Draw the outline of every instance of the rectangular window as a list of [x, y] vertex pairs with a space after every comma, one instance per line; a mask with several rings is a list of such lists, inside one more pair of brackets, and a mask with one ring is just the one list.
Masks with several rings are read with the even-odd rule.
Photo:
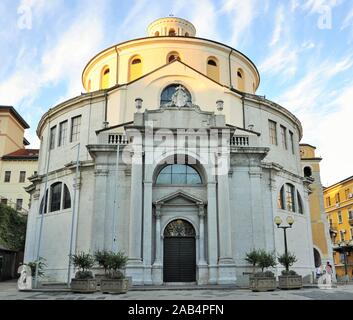
[[349, 220], [353, 220], [353, 210], [349, 210], [348, 213]]
[[353, 228], [350, 229], [351, 234], [351, 238], [353, 241]]
[[4, 181], [5, 183], [9, 183], [11, 179], [11, 171], [5, 171], [5, 176]]
[[285, 185], [286, 201], [286, 206], [288, 211], [295, 212], [294, 195], [294, 187], [292, 185], [288, 184]]
[[340, 232], [340, 235], [341, 241], [345, 241], [345, 233], [342, 229]]
[[346, 189], [345, 192], [345, 199], [348, 200], [349, 200], [350, 189]]
[[339, 224], [342, 224], [343, 222], [342, 215], [341, 211], [338, 211], [338, 220]]
[[66, 143], [67, 137], [68, 121], [63, 121], [65, 122], [60, 123], [59, 128], [59, 139], [58, 146], [64, 146]]
[[20, 174], [19, 183], [24, 183], [26, 178], [26, 172], [25, 171], [21, 171]]
[[75, 142], [79, 140], [80, 133], [81, 121], [81, 116], [76, 117], [72, 118], [71, 123], [71, 135], [70, 140], [71, 142]]
[[37, 175], [37, 171], [34, 171], [34, 174], [32, 175], [36, 176]]
[[51, 127], [50, 140], [50, 148], [52, 151], [55, 147], [56, 133], [56, 127], [55, 125], [52, 129]]
[[289, 131], [290, 139], [291, 146], [292, 152], [292, 154], [295, 154], [294, 140], [294, 136], [293, 132]]
[[339, 203], [340, 203], [340, 195], [338, 192], [335, 197], [336, 204]]
[[285, 150], [288, 150], [287, 139], [287, 130], [284, 126], [280, 126], [281, 131], [282, 145]]
[[271, 120], [269, 120], [269, 131], [270, 139], [270, 143], [274, 145], [278, 145], [277, 134], [277, 123]]
[[17, 211], [21, 211], [23, 206], [23, 199], [17, 199], [16, 202], [16, 209]]
[[326, 199], [326, 206], [329, 207], [331, 206], [331, 199], [332, 198], [328, 197]]
[[1, 198], [1, 204], [6, 205], [7, 205], [8, 201], [6, 198]]

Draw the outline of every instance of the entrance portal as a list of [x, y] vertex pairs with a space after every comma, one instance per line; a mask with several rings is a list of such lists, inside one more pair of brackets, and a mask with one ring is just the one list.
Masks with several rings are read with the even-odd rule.
[[164, 261], [163, 265], [164, 271], [164, 282], [196, 282], [196, 235], [193, 226], [188, 222], [184, 220], [175, 220], [166, 227], [164, 234]]

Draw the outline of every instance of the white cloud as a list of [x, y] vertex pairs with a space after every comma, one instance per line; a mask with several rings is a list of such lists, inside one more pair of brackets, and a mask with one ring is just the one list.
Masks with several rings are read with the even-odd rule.
[[231, 32], [232, 36], [230, 42], [235, 47], [239, 46], [239, 43], [244, 40], [249, 33], [251, 25], [259, 13], [259, 8], [266, 7], [263, 2], [259, 2], [258, 0], [249, 0], [245, 1], [241, 0], [225, 0], [221, 12], [228, 14], [231, 18], [231, 24], [232, 28]]
[[284, 8], [285, 7], [281, 6], [277, 9], [275, 23], [275, 27], [270, 45], [271, 46], [273, 46], [277, 44], [280, 40], [282, 33], [283, 29], [283, 25], [285, 21]]

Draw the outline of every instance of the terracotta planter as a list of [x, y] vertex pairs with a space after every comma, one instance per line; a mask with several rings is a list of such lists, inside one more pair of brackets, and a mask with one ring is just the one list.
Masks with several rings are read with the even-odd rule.
[[100, 289], [102, 293], [124, 294], [127, 293], [129, 288], [129, 283], [128, 279], [103, 279], [101, 280]]
[[72, 292], [77, 293], [93, 293], [97, 291], [97, 283], [96, 279], [72, 279], [71, 284], [71, 288]]
[[279, 276], [279, 288], [283, 290], [300, 289], [303, 287], [303, 280], [302, 276], [296, 275], [292, 275], [294, 276]]
[[249, 278], [250, 284], [250, 289], [254, 292], [258, 292], [275, 291], [277, 287], [276, 280], [276, 278], [274, 277], [253, 277], [253, 276]]

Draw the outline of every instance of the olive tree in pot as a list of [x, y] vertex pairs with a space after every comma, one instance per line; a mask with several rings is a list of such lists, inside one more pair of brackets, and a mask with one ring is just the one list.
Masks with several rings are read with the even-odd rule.
[[99, 251], [95, 252], [94, 257], [99, 266], [104, 270], [104, 274], [95, 274], [95, 277], [97, 281], [97, 285], [100, 285], [101, 281], [103, 278], [107, 278], [107, 273], [109, 265], [108, 266], [109, 261], [109, 257], [110, 253], [108, 251], [104, 250], [103, 251]]
[[[276, 288], [276, 279], [273, 273], [269, 271], [264, 271], [270, 267], [274, 267], [277, 265], [276, 258], [274, 253], [269, 253], [263, 250], [258, 250], [256, 253], [252, 252], [250, 256], [247, 254], [247, 261], [252, 263], [255, 271], [255, 266], [261, 268], [261, 272], [255, 273], [249, 278], [250, 286], [251, 290], [256, 292], [269, 291], [274, 291]], [[251, 256], [251, 259], [248, 258]]]
[[121, 270], [126, 265], [128, 258], [123, 252], [114, 253], [110, 252], [107, 256], [107, 272], [105, 278], [101, 279], [101, 283], [100, 288], [103, 293], [110, 293], [123, 294], [128, 292], [129, 286], [129, 281], [125, 277]]
[[[46, 266], [48, 265], [44, 262], [47, 260], [41, 257], [38, 260], [38, 264], [37, 261], [27, 263], [26, 265], [31, 269], [32, 287], [33, 289], [35, 286], [35, 279], [37, 267], [38, 265], [38, 270], [37, 275], [39, 279], [42, 279], [44, 277], [45, 273], [44, 271]], [[40, 281], [38, 279], [37, 283], [37, 286], [40, 287]]]
[[295, 255], [290, 253], [284, 254], [279, 256], [278, 258], [278, 262], [286, 269], [282, 271], [282, 274], [279, 278], [279, 288], [283, 290], [296, 289], [301, 289], [303, 286], [303, 278], [294, 271], [288, 269], [292, 266], [297, 262], [297, 259]]
[[97, 283], [95, 278], [94, 280], [93, 274], [90, 270], [94, 265], [95, 261], [93, 256], [88, 253], [81, 252], [70, 256], [72, 263], [78, 270], [75, 275], [75, 278], [71, 280], [71, 290], [76, 293], [93, 293], [97, 291]]

